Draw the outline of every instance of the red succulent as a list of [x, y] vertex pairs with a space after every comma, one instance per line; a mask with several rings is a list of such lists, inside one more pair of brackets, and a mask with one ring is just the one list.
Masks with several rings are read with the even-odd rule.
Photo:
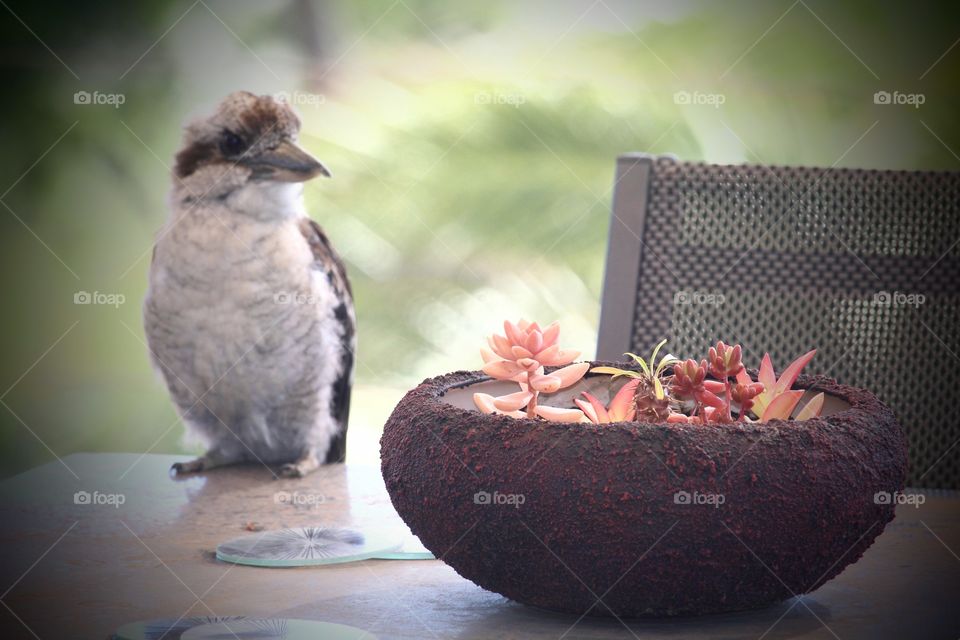
[[729, 346], [720, 340], [715, 347], [711, 347], [708, 354], [709, 370], [711, 374], [720, 380], [726, 380], [727, 378], [737, 376], [744, 368], [741, 360], [742, 352], [742, 347], [739, 345]]
[[731, 387], [731, 399], [740, 406], [740, 419], [743, 420], [747, 412], [753, 408], [755, 398], [764, 391], [764, 384], [752, 382], [748, 383], [739, 382]]
[[708, 367], [706, 360], [702, 360], [699, 364], [692, 358], [674, 365], [673, 378], [670, 388], [671, 393], [679, 400], [698, 400], [698, 396], [705, 391], [704, 383]]

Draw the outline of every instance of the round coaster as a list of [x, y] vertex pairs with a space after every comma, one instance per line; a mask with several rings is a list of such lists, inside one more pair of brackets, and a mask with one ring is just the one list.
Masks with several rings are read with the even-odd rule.
[[395, 560], [432, 560], [436, 558], [430, 551], [426, 549], [417, 537], [412, 534], [404, 537], [403, 543], [399, 550], [382, 553], [375, 556], [376, 559]]
[[263, 532], [233, 539], [218, 546], [216, 555], [219, 560], [239, 564], [266, 567], [289, 567], [323, 565], [364, 560], [399, 549], [402, 545], [402, 539], [380, 533], [366, 533], [350, 529], [319, 527], [304, 527]]
[[182, 640], [227, 640], [237, 638], [244, 640], [316, 640], [321, 638], [325, 640], [376, 640], [375, 636], [364, 630], [344, 625], [297, 619], [258, 619], [250, 618], [238, 621], [197, 626], [181, 635]]
[[180, 640], [184, 632], [198, 626], [214, 624], [225, 622], [235, 622], [245, 619], [242, 615], [232, 617], [203, 617], [169, 618], [135, 622], [124, 625], [115, 632], [112, 640]]

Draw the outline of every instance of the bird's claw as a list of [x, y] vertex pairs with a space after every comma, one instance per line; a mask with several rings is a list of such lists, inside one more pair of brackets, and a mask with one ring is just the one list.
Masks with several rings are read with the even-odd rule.
[[293, 462], [282, 465], [279, 470], [279, 477], [290, 478], [302, 478], [314, 471], [321, 465], [315, 451], [309, 451]]
[[304, 470], [299, 463], [287, 463], [280, 467], [278, 477], [289, 478], [303, 478], [306, 474]]
[[205, 466], [204, 462], [201, 458], [186, 462], [177, 462], [172, 465], [170, 470], [175, 475], [181, 475], [198, 472], [204, 470]]

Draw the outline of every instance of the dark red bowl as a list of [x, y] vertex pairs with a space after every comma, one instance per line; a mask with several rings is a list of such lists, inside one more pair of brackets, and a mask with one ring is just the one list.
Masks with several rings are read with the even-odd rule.
[[[894, 500], [883, 499], [903, 489], [907, 462], [905, 438], [891, 410], [866, 391], [841, 385], [824, 377], [801, 377], [795, 387], [828, 394], [824, 415], [813, 420], [711, 426], [622, 423], [609, 425], [565, 424], [481, 414], [472, 408], [471, 392], [499, 385], [480, 372], [458, 372], [427, 380], [406, 395], [387, 422], [381, 442], [382, 474], [396, 510], [428, 549], [470, 581], [521, 603], [576, 614], [634, 616], [693, 615], [758, 608], [816, 589], [859, 558], [894, 516]], [[589, 375], [582, 384], [604, 384]]]

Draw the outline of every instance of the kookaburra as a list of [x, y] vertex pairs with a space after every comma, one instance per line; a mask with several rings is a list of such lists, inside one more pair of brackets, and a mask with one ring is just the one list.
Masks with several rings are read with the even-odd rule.
[[279, 466], [281, 476], [303, 476], [325, 462], [343, 461], [354, 364], [355, 318], [350, 285], [343, 264], [319, 225], [304, 214], [301, 183], [319, 175], [331, 175], [323, 165], [295, 143], [301, 123], [289, 105], [269, 97], [238, 91], [227, 97], [210, 117], [188, 124], [175, 164], [169, 218], [156, 239], [144, 309], [145, 331], [153, 359], [189, 432], [206, 445], [206, 453], [198, 459], [173, 465], [176, 473], [194, 472], [243, 461]]

